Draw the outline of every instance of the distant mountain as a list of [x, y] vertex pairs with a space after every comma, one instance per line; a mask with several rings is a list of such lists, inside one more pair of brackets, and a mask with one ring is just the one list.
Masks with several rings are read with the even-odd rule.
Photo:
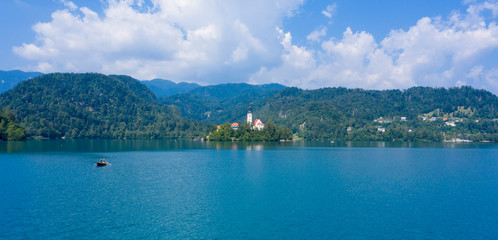
[[125, 76], [94, 74], [65, 74], [55, 73], [43, 75], [27, 81], [22, 82], [12, 89], [0, 95], [0, 107], [8, 109], [14, 113], [28, 136], [51, 138], [140, 138], [144, 139], [157, 138], [175, 138], [201, 135], [206, 132], [205, 125], [200, 125], [189, 120], [182, 118], [175, 107], [162, 105], [147, 87], [131, 77]]
[[173, 82], [168, 80], [158, 79], [152, 79], [154, 80], [146, 81], [142, 81], [142, 83], [146, 85], [158, 98], [162, 97], [166, 97], [177, 94], [185, 93], [190, 91], [196, 88], [200, 87], [200, 85], [193, 83], [188, 83], [184, 82], [176, 83]]
[[162, 102], [169, 105], [177, 105], [184, 116], [190, 119], [218, 124], [229, 122], [234, 122], [242, 120], [247, 112], [248, 107], [252, 104], [260, 101], [287, 87], [279, 84], [252, 85], [244, 83], [230, 84], [223, 84], [196, 88], [187, 93], [175, 95], [160, 99]]
[[43, 73], [35, 72], [25, 72], [17, 70], [9, 71], [1, 71], [0, 69], [0, 93], [2, 93], [13, 88], [14, 87], [20, 82], [24, 80], [27, 80], [38, 76], [43, 75]]

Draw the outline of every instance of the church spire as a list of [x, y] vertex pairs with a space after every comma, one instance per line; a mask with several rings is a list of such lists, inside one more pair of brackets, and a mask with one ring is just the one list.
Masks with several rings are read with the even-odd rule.
[[251, 108], [249, 105], [247, 116], [247, 120], [246, 120], [249, 125], [253, 124], [252, 123], [252, 117]]

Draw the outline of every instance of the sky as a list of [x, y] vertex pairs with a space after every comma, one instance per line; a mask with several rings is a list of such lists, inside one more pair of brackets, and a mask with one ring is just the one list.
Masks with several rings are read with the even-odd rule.
[[374, 89], [404, 89], [415, 86], [446, 87], [468, 85], [498, 94], [498, 0], [376, 0], [330, 0], [147, 0], [2, 0], [0, 4], [0, 69], [48, 72], [97, 72], [107, 74], [125, 74], [140, 80], [159, 78], [180, 82], [194, 82], [202, 85], [244, 82], [254, 84], [276, 83], [308, 89], [327, 87], [340, 87]]

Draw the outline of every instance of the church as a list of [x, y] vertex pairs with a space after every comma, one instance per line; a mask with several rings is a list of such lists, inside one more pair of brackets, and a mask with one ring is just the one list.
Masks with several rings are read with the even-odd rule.
[[260, 119], [256, 119], [253, 124], [252, 119], [252, 114], [250, 106], [249, 106], [247, 115], [247, 119], [246, 122], [251, 126], [253, 130], [262, 130], [264, 127], [264, 125]]

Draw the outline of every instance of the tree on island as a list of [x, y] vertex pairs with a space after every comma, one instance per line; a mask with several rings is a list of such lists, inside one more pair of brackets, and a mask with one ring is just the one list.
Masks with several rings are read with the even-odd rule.
[[232, 128], [230, 123], [222, 124], [219, 128], [213, 127], [211, 132], [209, 136], [209, 140], [214, 141], [269, 141], [292, 140], [292, 132], [290, 129], [276, 125], [273, 121], [269, 120], [265, 126], [265, 128], [261, 130], [254, 130], [247, 123], [239, 124], [237, 131]]

